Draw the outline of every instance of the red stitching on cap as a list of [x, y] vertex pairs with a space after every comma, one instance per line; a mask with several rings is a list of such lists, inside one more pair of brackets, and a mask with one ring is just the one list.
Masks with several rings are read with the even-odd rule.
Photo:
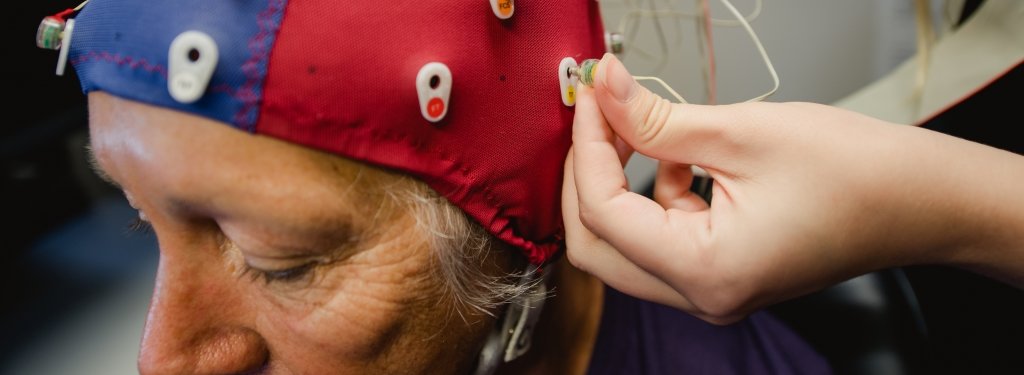
[[246, 126], [251, 131], [255, 131], [256, 118], [251, 123], [247, 123], [248, 114], [253, 111], [260, 97], [254, 88], [261, 77], [258, 70], [259, 62], [268, 56], [271, 48], [265, 44], [272, 32], [271, 28], [276, 30], [279, 25], [271, 21], [275, 15], [283, 10], [285, 0], [270, 0], [267, 7], [257, 15], [257, 24], [260, 31], [250, 39], [247, 45], [252, 54], [240, 67], [247, 78], [245, 83], [236, 91], [235, 96], [244, 103], [235, 116], [235, 124]]
[[112, 54], [108, 52], [96, 52], [94, 51], [78, 57], [71, 61], [72, 65], [77, 65], [89, 61], [98, 61], [114, 63], [120, 66], [126, 66], [131, 69], [139, 69], [153, 73], [157, 73], [166, 78], [167, 76], [167, 69], [163, 65], [150, 63], [149, 61], [143, 58], [136, 58], [129, 56], [125, 56], [118, 54]]

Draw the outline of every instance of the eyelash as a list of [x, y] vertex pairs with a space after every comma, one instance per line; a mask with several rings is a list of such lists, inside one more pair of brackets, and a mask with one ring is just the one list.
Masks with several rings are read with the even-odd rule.
[[254, 281], [262, 279], [265, 284], [278, 283], [286, 283], [295, 282], [305, 278], [315, 269], [318, 264], [317, 262], [309, 262], [296, 267], [280, 270], [275, 270], [271, 271], [254, 268], [245, 263], [241, 276], [248, 276]]
[[152, 233], [152, 225], [147, 221], [137, 217], [132, 219], [127, 226], [128, 232], [149, 234]]

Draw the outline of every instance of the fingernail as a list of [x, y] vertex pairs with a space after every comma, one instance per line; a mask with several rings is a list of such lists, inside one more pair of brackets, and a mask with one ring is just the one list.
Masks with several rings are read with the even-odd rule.
[[623, 65], [613, 54], [605, 54], [604, 58], [605, 62], [604, 71], [604, 81], [605, 85], [611, 93], [613, 97], [623, 102], [629, 101], [636, 92], [636, 82]]

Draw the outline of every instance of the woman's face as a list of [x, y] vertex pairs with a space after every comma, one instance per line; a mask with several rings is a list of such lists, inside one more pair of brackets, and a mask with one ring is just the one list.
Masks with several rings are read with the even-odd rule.
[[99, 169], [121, 188], [145, 221], [151, 224], [159, 240], [161, 259], [139, 359], [142, 374], [191, 374], [262, 373], [287, 374], [454, 373], [468, 370], [493, 320], [481, 315], [470, 316], [467, 325], [443, 295], [441, 282], [433, 272], [433, 257], [408, 212], [391, 203], [381, 187], [402, 182], [395, 176], [345, 160], [266, 137], [255, 136], [206, 119], [131, 102], [95, 92], [89, 96], [92, 147]]

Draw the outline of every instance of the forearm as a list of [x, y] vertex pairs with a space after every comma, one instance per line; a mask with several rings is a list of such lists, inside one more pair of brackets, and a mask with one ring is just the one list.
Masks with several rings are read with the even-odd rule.
[[906, 177], [903, 181], [897, 180], [897, 185], [906, 181], [919, 184], [911, 190], [915, 196], [906, 197], [908, 205], [902, 208], [919, 217], [917, 224], [931, 227], [919, 228], [920, 233], [908, 233], [932, 238], [936, 241], [923, 241], [926, 246], [916, 249], [916, 263], [941, 263], [969, 269], [1024, 289], [1024, 156], [926, 130], [909, 128], [905, 130], [907, 147], [903, 152], [916, 152], [917, 168], [901, 171]]
[[963, 208], [964, 212], [959, 218], [962, 226], [971, 230], [966, 237], [967, 241], [952, 253], [951, 263], [1009, 283], [1019, 288], [1024, 288], [1024, 156], [967, 142], [962, 140], [964, 157], [955, 165], [963, 180], [971, 185], [957, 193], [957, 199], [966, 203]]

